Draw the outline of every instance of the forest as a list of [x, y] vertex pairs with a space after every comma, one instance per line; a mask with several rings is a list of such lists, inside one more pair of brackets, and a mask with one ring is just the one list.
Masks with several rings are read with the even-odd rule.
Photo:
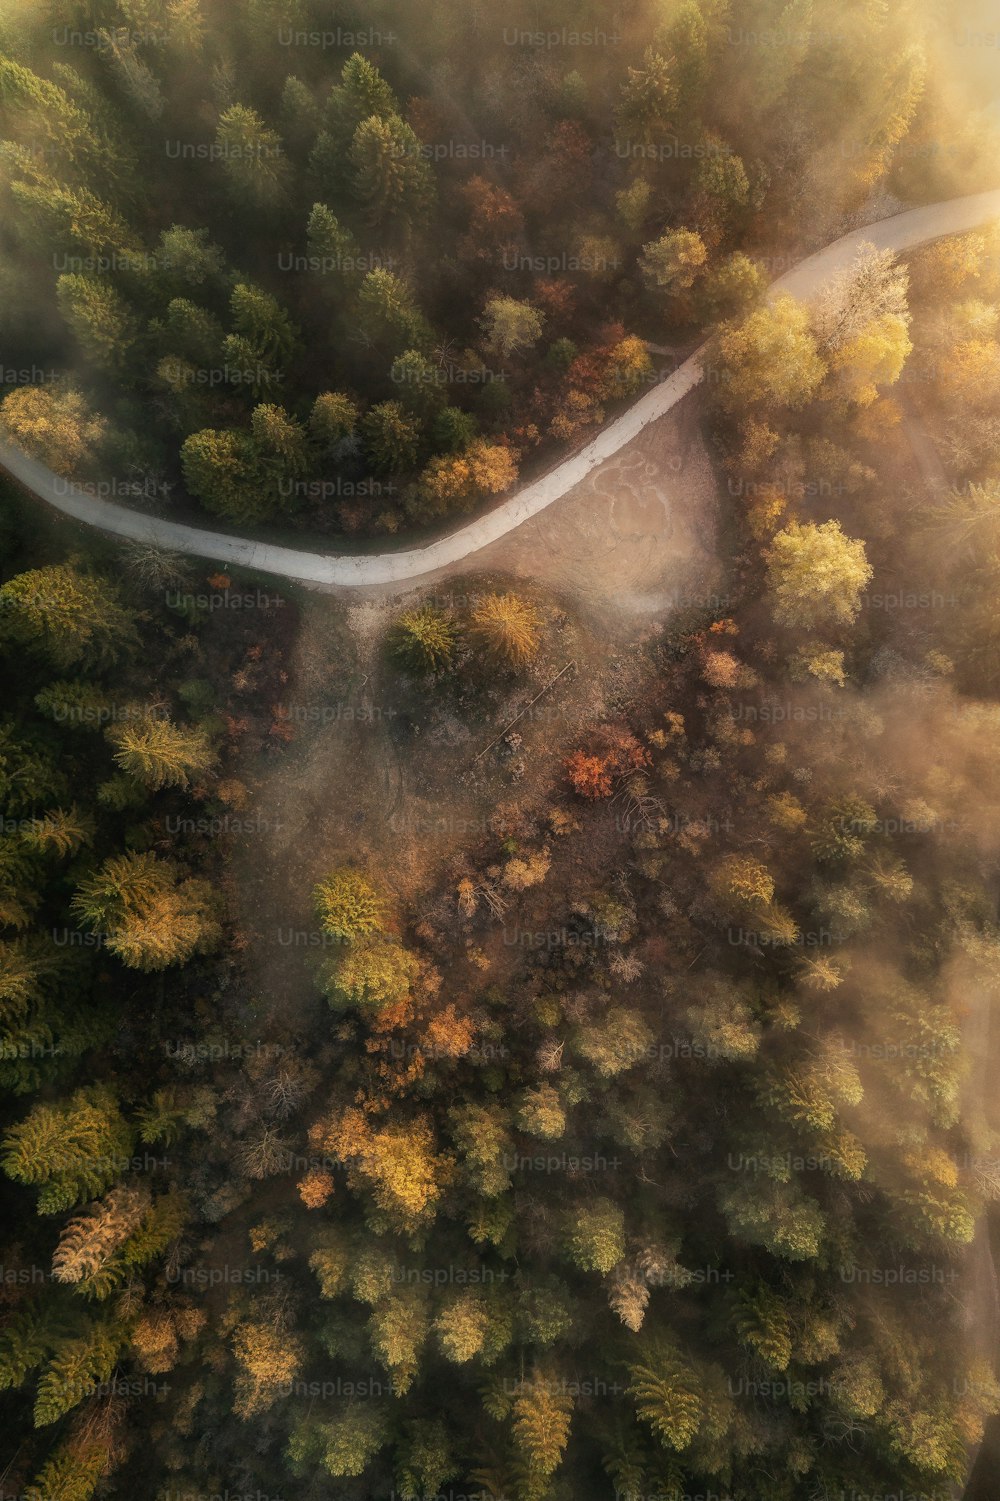
[[396, 1501], [954, 1501], [1000, 1397], [991, 1251], [1000, 1228], [1000, 1115], [990, 1087], [990, 1021], [1000, 984], [1000, 621], [1000, 223], [894, 255], [869, 244], [810, 301], [766, 292], [775, 276], [851, 227], [995, 186], [1000, 127], [986, 13], [908, 0], [644, 0], [619, 6], [378, 0], [335, 12], [309, 0], [12, 0], [0, 6], [0, 428], [58, 475], [136, 509], [284, 540], [372, 549], [455, 524], [555, 464], [705, 340], [705, 377], [693, 422], [715, 485], [719, 585], [612, 635], [588, 597], [485, 563], [360, 606], [59, 520], [0, 474], [0, 1382], [3, 1497]]

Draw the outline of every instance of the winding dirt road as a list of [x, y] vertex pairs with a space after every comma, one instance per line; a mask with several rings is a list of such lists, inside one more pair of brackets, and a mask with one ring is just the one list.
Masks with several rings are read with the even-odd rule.
[[[482, 517], [424, 547], [392, 553], [350, 556], [311, 552], [194, 527], [130, 510], [72, 485], [9, 443], [0, 441], [0, 468], [39, 499], [66, 515], [120, 537], [283, 578], [329, 587], [394, 586], [457, 564], [501, 538], [566, 495], [682, 400], [703, 378], [704, 345], [597, 435], [588, 445]], [[853, 231], [806, 259], [772, 284], [771, 296], [784, 292], [804, 300], [818, 292], [834, 275], [852, 261], [860, 245], [867, 242], [899, 253], [945, 235], [967, 232], [1000, 216], [999, 189], [914, 209]]]

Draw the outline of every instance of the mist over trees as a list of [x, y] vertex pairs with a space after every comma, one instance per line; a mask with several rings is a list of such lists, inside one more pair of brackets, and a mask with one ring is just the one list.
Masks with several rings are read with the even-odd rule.
[[[962, 36], [977, 18], [940, 15], [917, 0], [899, 7], [698, 3], [627, 4], [614, 10], [559, 4], [541, 19], [521, 4], [487, 17], [476, 3], [372, 4], [335, 22], [311, 0], [250, 0], [225, 10], [207, 3], [96, 3], [85, 16], [30, 0], [0, 30], [0, 190], [3, 205], [2, 422], [18, 443], [69, 477], [139, 483], [148, 502], [165, 506], [177, 494], [230, 522], [384, 534], [446, 520], [501, 495], [657, 376], [643, 340], [684, 345], [699, 327], [753, 310], [776, 271], [831, 237], [846, 216], [990, 187], [997, 133], [987, 88], [959, 88]], [[734, 373], [733, 400], [744, 402], [765, 375], [809, 389], [808, 351], [774, 363], [788, 310], [750, 327], [761, 368]], [[876, 363], [894, 359], [899, 325], [883, 324]]]
[[[1000, 235], [993, 225], [898, 258], [869, 246], [811, 302], [764, 297], [772, 276], [855, 221], [996, 184], [988, 75], [944, 61], [983, 18], [917, 4], [560, 4], [551, 9], [379, 0], [336, 20], [308, 0], [99, 0], [95, 6], [29, 3], [0, 18], [0, 420], [12, 440], [66, 478], [121, 483], [125, 504], [201, 506], [224, 524], [382, 535], [470, 514], [585, 437], [658, 376], [659, 350], [709, 345], [696, 419], [719, 493], [725, 593], [644, 616], [623, 651], [580, 600], [529, 575], [483, 571], [382, 601], [366, 618], [151, 548], [68, 531], [2, 483], [0, 606], [0, 1368], [6, 1489], [35, 1501], [86, 1501], [106, 1495], [604, 1501], [811, 1501], [951, 1494], [1000, 1399], [983, 1262], [1000, 1198], [1000, 1131], [985, 1040], [1000, 981], [997, 588], [1000, 552]], [[338, 746], [336, 767], [317, 759], [312, 714]], [[325, 855], [341, 813], [351, 842]], [[302, 806], [306, 840], [282, 824]]]

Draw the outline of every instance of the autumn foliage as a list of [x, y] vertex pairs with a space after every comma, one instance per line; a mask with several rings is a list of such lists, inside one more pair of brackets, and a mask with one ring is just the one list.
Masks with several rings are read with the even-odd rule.
[[610, 798], [620, 780], [650, 764], [649, 754], [631, 732], [622, 727], [608, 727], [591, 737], [586, 747], [576, 749], [566, 758], [564, 765], [570, 784], [578, 796], [594, 801]]

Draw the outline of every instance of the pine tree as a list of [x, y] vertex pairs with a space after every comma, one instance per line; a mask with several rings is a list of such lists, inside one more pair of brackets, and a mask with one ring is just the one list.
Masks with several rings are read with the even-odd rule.
[[307, 247], [310, 258], [319, 261], [324, 272], [335, 271], [344, 277], [358, 276], [360, 271], [360, 249], [353, 236], [327, 205], [318, 202], [313, 205], [307, 224]]
[[135, 326], [127, 305], [114, 289], [96, 277], [77, 274], [64, 274], [58, 278], [56, 289], [57, 303], [61, 313], [87, 359], [104, 369], [117, 373], [123, 365], [135, 337]]
[[674, 80], [672, 60], [666, 58], [653, 47], [646, 47], [643, 57], [642, 68], [628, 68], [628, 80], [621, 88], [621, 98], [615, 115], [616, 131], [619, 139], [628, 143], [649, 142], [668, 132], [677, 104], [677, 86]]
[[325, 1445], [321, 1462], [329, 1473], [336, 1478], [361, 1476], [388, 1439], [387, 1415], [370, 1401], [360, 1406], [349, 1407], [338, 1417], [324, 1428]]
[[262, 484], [270, 498], [274, 509], [288, 508], [295, 482], [305, 474], [309, 466], [308, 440], [304, 427], [289, 414], [285, 407], [274, 404], [260, 404], [254, 410], [251, 420], [251, 428]]
[[155, 122], [163, 115], [164, 97], [156, 76], [139, 55], [134, 41], [103, 28], [99, 32], [111, 67], [117, 74], [121, 87], [136, 109], [147, 119]]
[[453, 1107], [449, 1112], [449, 1120], [455, 1144], [461, 1156], [464, 1172], [477, 1195], [494, 1197], [508, 1190], [511, 1181], [508, 1163], [515, 1150], [515, 1142], [510, 1130], [510, 1112], [498, 1104], [470, 1103]]
[[472, 612], [471, 634], [473, 639], [496, 664], [507, 668], [524, 666], [537, 655], [541, 642], [541, 619], [535, 608], [515, 594], [491, 594], [483, 597], [476, 605]]
[[342, 941], [349, 942], [381, 931], [385, 910], [385, 900], [361, 873], [345, 867], [335, 871], [315, 888], [313, 895], [317, 914], [324, 931]]
[[830, 863], [844, 863], [858, 858], [865, 853], [865, 842], [878, 827], [878, 817], [874, 808], [859, 796], [827, 801], [812, 825], [810, 843], [813, 854], [818, 861]]
[[79, 1090], [68, 1100], [58, 1105], [37, 1104], [25, 1119], [11, 1127], [3, 1138], [0, 1156], [4, 1172], [16, 1182], [39, 1187], [38, 1212], [44, 1214], [56, 1213], [104, 1192], [124, 1171], [132, 1152], [133, 1134], [110, 1091], [96, 1086]]
[[109, 1467], [110, 1459], [108, 1445], [100, 1441], [80, 1443], [71, 1441], [59, 1448], [43, 1467], [37, 1478], [24, 1492], [24, 1501], [90, 1501]]
[[138, 718], [110, 728], [108, 738], [115, 748], [115, 761], [121, 769], [152, 792], [166, 787], [190, 787], [192, 777], [202, 776], [210, 771], [217, 757], [204, 731], [194, 727], [177, 725], [166, 719], [155, 717]]
[[277, 370], [284, 370], [299, 349], [300, 332], [287, 313], [273, 296], [248, 283], [240, 282], [234, 288], [230, 302], [230, 309], [236, 334], [246, 341], [259, 361]]
[[405, 351], [393, 361], [390, 371], [390, 379], [404, 406], [423, 421], [430, 422], [444, 403], [443, 384], [445, 375], [422, 351], [410, 349]]
[[74, 804], [68, 809], [57, 808], [46, 812], [43, 816], [29, 820], [20, 837], [29, 849], [45, 853], [52, 853], [61, 858], [74, 853], [91, 842], [94, 834], [94, 821], [91, 815], [81, 812]]
[[210, 239], [210, 231], [206, 228], [192, 229], [174, 223], [167, 229], [161, 231], [158, 244], [154, 253], [157, 281], [166, 287], [184, 290], [215, 286], [225, 269], [225, 256], [221, 248]]
[[397, 1473], [397, 1481], [402, 1501], [420, 1501], [420, 1497], [441, 1495], [444, 1485], [459, 1475], [459, 1467], [446, 1423], [439, 1418], [415, 1420], [406, 1424]]
[[450, 665], [457, 641], [457, 627], [447, 612], [428, 604], [417, 609], [404, 612], [395, 623], [389, 638], [389, 650], [403, 665], [414, 671], [432, 673], [443, 671]]
[[714, 908], [724, 919], [755, 913], [772, 901], [774, 894], [774, 880], [764, 865], [750, 855], [733, 854], [722, 857], [709, 874], [709, 893]]
[[211, 369], [222, 362], [224, 339], [222, 325], [211, 313], [184, 297], [176, 297], [168, 304], [163, 334], [173, 355], [178, 355], [187, 360]]
[[29, 177], [29, 181], [13, 181], [10, 191], [26, 227], [34, 230], [33, 238], [43, 247], [64, 246], [74, 253], [90, 256], [113, 253], [137, 256], [134, 237], [126, 224], [112, 207], [86, 188], [66, 188], [49, 174], [39, 170], [14, 148], [8, 148], [5, 154], [9, 163]]
[[384, 268], [379, 267], [366, 273], [359, 291], [355, 318], [358, 334], [371, 345], [395, 354], [408, 349], [426, 349], [432, 344], [433, 332], [420, 311], [413, 293], [403, 280]]
[[53, 1255], [53, 1275], [58, 1282], [84, 1285], [100, 1297], [114, 1285], [108, 1266], [125, 1241], [140, 1222], [150, 1203], [150, 1196], [145, 1189], [123, 1185], [114, 1189], [102, 1200], [91, 1205], [86, 1212], [70, 1221], [62, 1230], [59, 1243]]
[[34, 1409], [35, 1427], [48, 1426], [87, 1398], [96, 1395], [99, 1387], [108, 1382], [114, 1368], [120, 1346], [120, 1336], [111, 1324], [92, 1322], [80, 1336], [60, 1341], [40, 1374]]
[[67, 164], [84, 162], [97, 151], [97, 139], [93, 124], [84, 111], [78, 108], [59, 85], [41, 77], [14, 59], [0, 54], [0, 119], [3, 123], [3, 134], [32, 141], [42, 140]]
[[616, 1273], [608, 1291], [609, 1306], [627, 1328], [633, 1332], [638, 1332], [644, 1321], [650, 1294], [649, 1287], [645, 1279], [626, 1265]]
[[361, 432], [367, 455], [374, 471], [378, 473], [396, 473], [413, 468], [416, 464], [422, 426], [417, 418], [406, 413], [399, 402], [389, 401], [375, 405], [365, 414], [361, 422]]
[[533, 1481], [547, 1480], [558, 1468], [569, 1439], [573, 1402], [556, 1373], [536, 1369], [530, 1377], [521, 1382], [513, 1406], [513, 1439]]
[[429, 1319], [426, 1290], [418, 1285], [409, 1287], [379, 1302], [373, 1310], [368, 1325], [373, 1353], [392, 1376], [394, 1393], [400, 1397], [409, 1390], [418, 1372], [420, 1355], [429, 1330]]
[[585, 1271], [609, 1272], [621, 1261], [625, 1253], [624, 1215], [620, 1207], [606, 1197], [597, 1197], [565, 1210], [565, 1232], [566, 1252], [575, 1265]]
[[189, 436], [182, 445], [180, 455], [185, 483], [192, 494], [204, 502], [207, 508], [233, 521], [253, 521], [266, 519], [272, 508], [272, 499], [260, 482], [257, 448], [249, 434], [238, 431], [204, 429]]
[[42, 1302], [14, 1311], [0, 1332], [0, 1391], [20, 1387], [30, 1372], [40, 1366], [48, 1353], [59, 1330], [52, 1303]]
[[390, 115], [383, 118], [372, 116], [358, 124], [350, 148], [350, 159], [354, 172], [354, 190], [368, 223], [379, 227], [395, 223], [406, 230], [426, 220], [434, 200], [434, 181], [432, 169], [422, 154], [421, 143], [411, 128], [397, 116]]
[[23, 840], [17, 836], [0, 836], [0, 925], [22, 930], [28, 927], [33, 913], [41, 901], [41, 871], [37, 859], [33, 859]]
[[96, 669], [112, 666], [137, 643], [133, 614], [120, 603], [117, 591], [107, 580], [85, 572], [71, 562], [25, 572], [8, 581], [0, 590], [0, 630], [12, 641], [40, 652], [59, 670], [79, 665]]
[[0, 725], [0, 801], [9, 815], [22, 816], [30, 814], [39, 804], [61, 796], [66, 790], [66, 780], [48, 750], [25, 735], [18, 735], [12, 725]]
[[638, 1415], [647, 1422], [664, 1445], [680, 1452], [687, 1450], [697, 1435], [704, 1408], [698, 1377], [692, 1367], [668, 1341], [662, 1339], [647, 1347], [643, 1358], [629, 1365], [630, 1385], [627, 1392], [635, 1399]]
[[101, 933], [106, 946], [128, 966], [151, 972], [184, 962], [194, 953], [209, 951], [219, 940], [219, 928], [215, 913], [216, 899], [208, 881], [184, 877], [180, 865], [148, 853], [131, 853], [107, 859], [101, 868], [81, 883], [70, 905], [85, 927]]
[[[79, 1005], [78, 980], [85, 967], [78, 954], [66, 954], [47, 940], [32, 937], [0, 942], [0, 1086], [17, 1095], [33, 1092], [65, 1070], [66, 1064], [106, 1038], [108, 1015], [98, 1008], [85, 1009]], [[0, 882], [0, 908], [4, 898]]]
[[216, 142], [221, 163], [234, 199], [239, 207], [246, 205], [254, 210], [272, 209], [281, 196], [287, 170], [281, 138], [254, 109], [237, 103], [224, 112], [219, 119], [216, 133]]
[[309, 418], [309, 431], [314, 440], [328, 451], [334, 449], [340, 444], [353, 436], [358, 424], [359, 412], [357, 405], [346, 394], [338, 392], [324, 392], [316, 397]]
[[377, 67], [359, 53], [354, 53], [344, 65], [341, 75], [341, 82], [332, 89], [326, 108], [326, 124], [335, 150], [341, 153], [346, 152], [359, 125], [370, 118], [384, 119], [399, 114], [398, 102], [390, 86], [382, 77]]
[[321, 112], [310, 87], [296, 76], [290, 76], [285, 79], [281, 97], [281, 115], [285, 137], [291, 146], [293, 153], [305, 153], [316, 138], [320, 127]]
[[741, 1293], [734, 1324], [738, 1337], [764, 1359], [770, 1367], [779, 1372], [787, 1369], [792, 1357], [792, 1321], [787, 1301], [761, 1282], [755, 1289]]

